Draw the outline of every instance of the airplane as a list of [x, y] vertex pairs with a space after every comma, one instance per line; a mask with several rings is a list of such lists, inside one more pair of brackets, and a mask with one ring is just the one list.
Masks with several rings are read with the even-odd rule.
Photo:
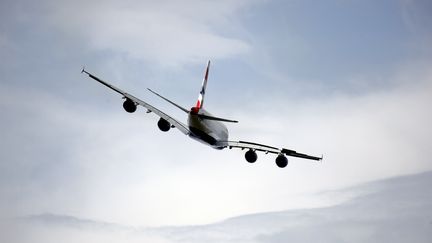
[[225, 148], [238, 148], [244, 150], [246, 149], [245, 156], [246, 161], [250, 163], [256, 162], [258, 157], [256, 152], [272, 153], [277, 155], [275, 162], [278, 167], [283, 168], [288, 165], [288, 160], [286, 156], [295, 157], [312, 160], [321, 161], [323, 157], [317, 157], [297, 152], [293, 150], [284, 148], [279, 148], [253, 142], [241, 141], [232, 141], [228, 140], [229, 135], [228, 130], [224, 123], [236, 123], [239, 121], [213, 116], [203, 108], [210, 66], [210, 61], [208, 61], [205, 71], [204, 77], [198, 99], [195, 105], [191, 109], [187, 109], [179, 105], [150, 89], [147, 89], [152, 93], [178, 108], [188, 114], [187, 125], [177, 120], [144, 101], [106, 82], [90, 73], [83, 68], [81, 72], [86, 74], [93, 79], [122, 95], [124, 100], [123, 107], [126, 112], [133, 113], [137, 110], [138, 105], [145, 107], [148, 113], [154, 113], [159, 117], [158, 126], [161, 131], [166, 132], [172, 128], [176, 128], [184, 134], [200, 142], [210, 146], [215, 149], [221, 150]]

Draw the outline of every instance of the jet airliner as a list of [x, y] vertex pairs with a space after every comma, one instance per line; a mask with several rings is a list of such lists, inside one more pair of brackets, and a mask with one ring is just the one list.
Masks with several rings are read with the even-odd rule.
[[93, 79], [122, 95], [124, 100], [123, 107], [126, 112], [132, 113], [136, 111], [139, 105], [147, 109], [147, 113], [154, 113], [159, 117], [158, 126], [161, 131], [166, 132], [172, 128], [176, 128], [184, 134], [200, 142], [220, 150], [226, 148], [238, 148], [244, 150], [246, 149], [245, 156], [246, 161], [250, 163], [256, 162], [257, 158], [257, 151], [262, 152], [276, 154], [275, 162], [278, 167], [283, 168], [287, 166], [288, 162], [287, 156], [320, 161], [322, 157], [317, 157], [297, 152], [293, 150], [284, 148], [279, 148], [253, 142], [241, 141], [229, 141], [228, 130], [224, 123], [236, 123], [239, 121], [214, 116], [205, 110], [203, 107], [210, 66], [210, 60], [208, 62], [198, 99], [195, 105], [191, 109], [187, 109], [179, 105], [150, 89], [147, 90], [180, 109], [188, 115], [187, 125], [177, 120], [144, 101], [106, 82], [90, 73], [83, 68], [81, 72], [86, 74]]

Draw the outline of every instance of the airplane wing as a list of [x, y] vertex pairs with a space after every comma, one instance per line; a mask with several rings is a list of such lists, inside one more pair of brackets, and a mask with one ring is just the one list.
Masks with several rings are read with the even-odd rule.
[[123, 97], [132, 101], [136, 104], [134, 105], [140, 105], [146, 108], [147, 108], [148, 112], [152, 112], [169, 122], [172, 125], [181, 131], [183, 134], [188, 135], [190, 134], [190, 131], [186, 125], [178, 121], [160, 110], [151, 105], [132, 95], [106, 82], [88, 72], [83, 68], [81, 72], [82, 73], [86, 73], [91, 78], [95, 80], [113, 90], [122, 95], [123, 95]]
[[278, 148], [266, 145], [251, 142], [241, 141], [225, 141], [220, 143], [220, 147], [237, 148], [246, 149], [250, 149], [254, 151], [259, 151], [267, 153], [280, 154], [284, 154], [288, 156], [296, 157], [306, 159], [315, 160], [319, 161], [322, 160], [322, 157], [317, 157], [308, 155], [301, 153], [299, 153], [293, 150], [282, 148]]

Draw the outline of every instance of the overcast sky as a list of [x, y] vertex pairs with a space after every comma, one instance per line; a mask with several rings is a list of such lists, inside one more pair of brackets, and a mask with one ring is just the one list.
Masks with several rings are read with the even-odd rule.
[[[338, 189], [377, 179], [432, 170], [428, 155], [432, 148], [431, 110], [432, 98], [432, 3], [426, 0], [396, 0], [263, 1], [80, 1], [0, 1], [0, 215], [5, 218], [45, 213], [59, 214], [135, 226], [204, 224], [243, 214], [334, 205], [346, 199], [338, 196], [326, 197], [320, 192]], [[274, 156], [261, 154], [256, 164], [247, 164], [241, 151], [217, 151], [191, 140], [175, 130], [162, 134], [156, 126], [157, 118], [141, 109], [131, 115], [122, 110], [120, 96], [79, 73], [82, 67], [184, 121], [186, 117], [183, 113], [146, 91], [147, 87], [154, 89], [187, 107], [195, 104], [206, 63], [210, 58], [212, 62], [206, 96], [206, 109], [218, 116], [240, 120], [239, 124], [228, 124], [231, 139], [247, 140], [288, 148], [315, 155], [324, 155], [323, 164], [292, 158], [287, 168], [279, 169], [274, 163]]]

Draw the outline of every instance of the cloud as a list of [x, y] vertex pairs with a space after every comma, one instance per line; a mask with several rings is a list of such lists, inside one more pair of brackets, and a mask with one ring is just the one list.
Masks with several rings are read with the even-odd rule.
[[[318, 155], [323, 152], [325, 160], [322, 164], [291, 158], [288, 168], [281, 170], [274, 166], [274, 156], [261, 154], [257, 163], [250, 165], [245, 162], [241, 151], [216, 151], [185, 137], [176, 130], [161, 134], [156, 127], [157, 118], [140, 110], [135, 114], [127, 114], [122, 110], [120, 97], [108, 95], [101, 104], [77, 102], [73, 99], [31, 89], [24, 90], [2, 85], [0, 108], [5, 115], [2, 119], [3, 135], [1, 161], [1, 212], [9, 216], [49, 212], [72, 215], [131, 225], [156, 225], [209, 223], [234, 215], [271, 210], [331, 205], [347, 199], [343, 196], [326, 197], [315, 193], [385, 177], [431, 169], [428, 159], [424, 156], [430, 149], [429, 140], [431, 130], [416, 127], [427, 127], [432, 121], [430, 114], [424, 112], [431, 101], [431, 75], [413, 70], [416, 75], [410, 72], [398, 75], [401, 86], [392, 90], [354, 97], [341, 95], [325, 98], [318, 105], [317, 100], [270, 100], [254, 105], [254, 114], [236, 109], [232, 115], [241, 121], [240, 125], [230, 126], [231, 138], [255, 141]], [[406, 85], [407, 79], [425, 80], [421, 85]], [[225, 114], [221, 107], [217, 114]], [[268, 108], [267, 103], [275, 104]]]
[[164, 66], [176, 66], [193, 63], [203, 63], [204, 60], [226, 58], [247, 53], [250, 49], [250, 44], [236, 36], [237, 28], [242, 28], [234, 16], [238, 16], [242, 10], [254, 4], [254, 2], [246, 1], [201, 1], [189, 0], [180, 2], [174, 1], [108, 1], [100, 2], [94, 1], [90, 2], [86, 1], [48, 1], [48, 14], [46, 22], [58, 30], [74, 38], [78, 37], [85, 41], [92, 49], [112, 52], [141, 60], [156, 62]]
[[333, 92], [354, 93], [369, 92], [380, 88], [384, 89], [395, 84], [388, 77], [398, 71], [400, 67], [422, 59], [430, 60], [431, 53], [430, 42], [431, 3], [426, 0], [408, 1], [329, 1], [316, 3], [315, 1], [271, 1], [255, 12], [254, 18], [245, 24], [247, 29], [250, 33], [253, 52], [247, 60], [255, 69], [254, 75], [261, 74], [260, 80], [272, 80], [272, 87], [263, 81], [260, 89], [270, 93], [274, 90], [282, 90], [285, 95], [298, 96], [317, 96]]
[[[0, 236], [12, 243], [21, 242], [56, 242], [64, 238], [68, 242], [73, 242], [77, 240], [81, 242], [101, 242], [108, 239], [112, 242], [136, 242], [150, 240], [154, 242], [282, 242], [292, 241], [299, 242], [309, 241], [332, 242], [405, 242], [409, 241], [422, 242], [428, 242], [432, 234], [430, 230], [432, 222], [432, 200], [430, 187], [432, 172], [425, 173], [389, 179], [342, 190], [339, 193], [357, 193], [356, 197], [344, 203], [330, 207], [311, 209], [304, 209], [246, 215], [207, 225], [176, 227], [139, 228], [81, 219], [75, 217], [45, 214], [26, 217], [9, 221], [9, 227], [16, 226], [15, 230], [26, 230], [20, 234], [15, 231], [10, 231]], [[359, 190], [367, 193], [358, 194]]]
[[[347, 75], [342, 78], [352, 88], [348, 93], [341, 83], [328, 83], [335, 77], [325, 72], [316, 72], [316, 67], [302, 61], [301, 49], [294, 58], [287, 49], [298, 50], [303, 38], [290, 42], [292, 36], [284, 21], [273, 21], [279, 17], [293, 17], [286, 9], [298, 14], [291, 24], [310, 34], [301, 21], [309, 16], [308, 5], [277, 5], [267, 9], [256, 8], [248, 1], [188, 2], [89, 2], [8, 2], [2, 1], [0, 51], [2, 55], [0, 94], [1, 127], [0, 180], [0, 214], [7, 216], [38, 214], [48, 212], [130, 225], [202, 224], [217, 221], [235, 215], [303, 207], [323, 207], [344, 201], [346, 197], [317, 195], [320, 191], [339, 188], [379, 178], [431, 169], [429, 161], [425, 155], [430, 151], [431, 115], [427, 111], [431, 102], [431, 78], [428, 60], [389, 58], [410, 65], [397, 65], [397, 71], [388, 67], [388, 58], [380, 59], [373, 65], [374, 52], [363, 46], [363, 61], [380, 71], [377, 79], [371, 79], [369, 74], [359, 75], [356, 59], [333, 59], [333, 65], [345, 64], [349, 66]], [[293, 158], [285, 170], [276, 169], [273, 156], [260, 154], [258, 163], [252, 165], [245, 163], [242, 151], [216, 151], [185, 137], [178, 132], [160, 133], [155, 125], [157, 118], [152, 114], [146, 115], [142, 110], [132, 115], [122, 112], [120, 96], [79, 74], [82, 63], [89, 63], [100, 76], [169, 113], [177, 113], [176, 109], [144, 93], [151, 79], [157, 90], [172, 92], [172, 98], [182, 97], [185, 87], [198, 88], [186, 82], [193, 77], [201, 78], [202, 66], [189, 65], [184, 71], [172, 68], [208, 59], [208, 55], [226, 59], [215, 63], [207, 106], [214, 114], [238, 119], [241, 123], [229, 125], [231, 138], [254, 141], [324, 156], [324, 164], [316, 164]], [[260, 59], [255, 50], [271, 46], [278, 55], [269, 55], [270, 64], [278, 63], [277, 70], [269, 70], [277, 78], [262, 77], [262, 65], [245, 65], [243, 56]], [[339, 38], [327, 43], [332, 49], [320, 44], [320, 31], [306, 39], [325, 52], [338, 51], [339, 57], [346, 57]], [[284, 60], [301, 65], [304, 73], [316, 73], [316, 83], [291, 73]], [[385, 32], [378, 32], [384, 47], [399, 45], [401, 39], [388, 37]], [[327, 63], [332, 56], [311, 52], [314, 63]], [[339, 21], [314, 16], [314, 30], [324, 30], [321, 20]], [[372, 14], [375, 18], [387, 19], [380, 13], [395, 14], [382, 7]], [[398, 27], [393, 36], [404, 36], [393, 18], [386, 26]], [[371, 33], [363, 24], [357, 33]], [[339, 18], [351, 23], [362, 19]], [[350, 38], [349, 32], [338, 32], [342, 37]], [[246, 23], [254, 28], [242, 32]], [[248, 42], [265, 37], [265, 42]], [[415, 55], [410, 48], [399, 49]], [[324, 9], [321, 14], [328, 15], [333, 13]], [[363, 14], [356, 8], [352, 8], [355, 14]], [[350, 48], [356, 55], [359, 49]], [[362, 40], [354, 39], [352, 45]], [[368, 87], [360, 92], [358, 87]]]
[[[429, 160], [423, 156], [430, 150], [429, 138], [432, 130], [427, 128], [432, 119], [432, 114], [425, 112], [432, 101], [432, 74], [424, 68], [422, 64], [415, 64], [416, 68], [401, 68], [399, 73], [389, 77], [397, 86], [383, 90], [379, 88], [366, 94], [350, 95], [343, 93], [332, 93], [314, 98], [306, 96], [293, 99], [276, 98], [272, 96], [262, 96], [259, 104], [252, 104], [242, 113], [234, 117], [243, 117], [240, 130], [234, 131], [236, 137], [246, 137], [251, 140], [262, 139], [303, 151], [307, 151], [324, 154], [324, 170], [318, 173], [331, 172], [333, 176], [327, 175], [323, 181], [328, 181], [328, 177], [333, 178], [343, 183], [341, 178], [356, 180], [370, 179], [380, 174], [395, 175], [399, 173], [420, 171], [424, 169], [431, 169]], [[254, 131], [253, 136], [248, 135], [248, 131]], [[248, 113], [252, 108], [256, 113]]]

